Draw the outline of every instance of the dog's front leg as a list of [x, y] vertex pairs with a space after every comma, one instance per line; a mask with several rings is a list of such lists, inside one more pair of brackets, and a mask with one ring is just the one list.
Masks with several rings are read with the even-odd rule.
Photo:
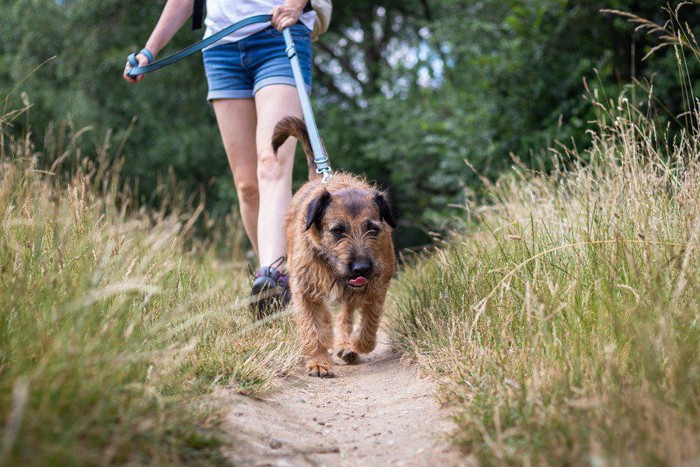
[[296, 313], [302, 339], [302, 353], [307, 359], [306, 364], [309, 376], [328, 377], [334, 376], [331, 370], [333, 361], [327, 350], [333, 345], [333, 331], [332, 318], [329, 307], [324, 300], [308, 297], [300, 293], [294, 293], [293, 302], [297, 308]]
[[340, 312], [337, 317], [336, 322], [337, 335], [336, 342], [334, 349], [339, 357], [347, 363], [352, 363], [357, 359], [357, 354], [351, 350], [350, 336], [353, 330], [353, 317], [354, 319], [353, 307], [347, 302], [343, 302]]
[[361, 314], [360, 324], [351, 337], [351, 348], [353, 352], [360, 354], [366, 354], [372, 351], [376, 347], [377, 339], [377, 334], [383, 311], [384, 296], [379, 300], [373, 300], [366, 303], [362, 306], [360, 314]]

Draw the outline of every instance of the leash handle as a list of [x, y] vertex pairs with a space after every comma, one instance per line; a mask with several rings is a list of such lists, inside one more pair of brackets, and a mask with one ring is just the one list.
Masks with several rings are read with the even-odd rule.
[[257, 15], [247, 18], [232, 25], [202, 40], [197, 42], [186, 48], [169, 56], [145, 66], [134, 66], [135, 56], [139, 52], [129, 55], [128, 61], [133, 67], [126, 72], [128, 76], [134, 78], [139, 75], [152, 72], [183, 59], [203, 49], [238, 30], [251, 24], [269, 22], [271, 19], [271, 15]]
[[332, 177], [330, 164], [321, 141], [320, 135], [316, 124], [311, 105], [310, 99], [308, 95], [295, 45], [289, 28], [284, 28], [283, 35], [286, 46], [286, 53], [291, 63], [296, 85], [300, 100], [314, 157], [314, 163], [317, 165], [316, 172], [323, 175], [322, 183], [327, 183]]
[[143, 48], [138, 52], [131, 53], [127, 58], [127, 59], [129, 63], [132, 67], [137, 67], [138, 65], [138, 61], [135, 57], [139, 54], [143, 54], [148, 60], [148, 64], [152, 63], [154, 58], [152, 54], [147, 48]]

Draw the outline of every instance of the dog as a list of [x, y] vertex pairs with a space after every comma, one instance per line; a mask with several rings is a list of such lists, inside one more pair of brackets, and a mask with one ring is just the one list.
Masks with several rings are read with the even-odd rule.
[[[371, 352], [376, 346], [378, 329], [389, 284], [395, 272], [395, 258], [392, 237], [395, 222], [384, 193], [352, 174], [336, 172], [330, 181], [323, 183], [316, 169], [305, 123], [297, 117], [287, 117], [278, 122], [273, 132], [272, 147], [275, 152], [291, 135], [302, 144], [309, 166], [309, 180], [293, 196], [285, 221], [288, 266], [292, 299], [302, 338], [302, 352], [306, 359], [306, 366], [309, 376], [332, 377], [333, 358], [328, 352], [331, 347], [344, 362], [353, 364], [359, 355]], [[336, 320], [335, 341], [332, 316], [329, 305], [334, 299], [341, 303], [340, 312]], [[357, 329], [353, 330], [355, 309], [359, 309], [360, 321]]]

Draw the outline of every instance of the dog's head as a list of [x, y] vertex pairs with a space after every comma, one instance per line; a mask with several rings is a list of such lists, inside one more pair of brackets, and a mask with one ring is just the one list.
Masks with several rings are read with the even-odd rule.
[[329, 266], [336, 281], [347, 290], [356, 291], [364, 290], [381, 271], [388, 255], [393, 255], [393, 251], [385, 251], [391, 248], [391, 243], [387, 243], [395, 224], [390, 208], [383, 193], [377, 191], [349, 188], [331, 193], [325, 189], [308, 203], [306, 217], [306, 231], [311, 230], [316, 250]]

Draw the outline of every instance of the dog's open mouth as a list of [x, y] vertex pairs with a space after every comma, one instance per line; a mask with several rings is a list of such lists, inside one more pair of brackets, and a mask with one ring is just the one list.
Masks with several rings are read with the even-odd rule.
[[350, 286], [355, 288], [359, 288], [364, 286], [369, 282], [368, 279], [362, 276], [359, 276], [348, 280], [347, 282]]

